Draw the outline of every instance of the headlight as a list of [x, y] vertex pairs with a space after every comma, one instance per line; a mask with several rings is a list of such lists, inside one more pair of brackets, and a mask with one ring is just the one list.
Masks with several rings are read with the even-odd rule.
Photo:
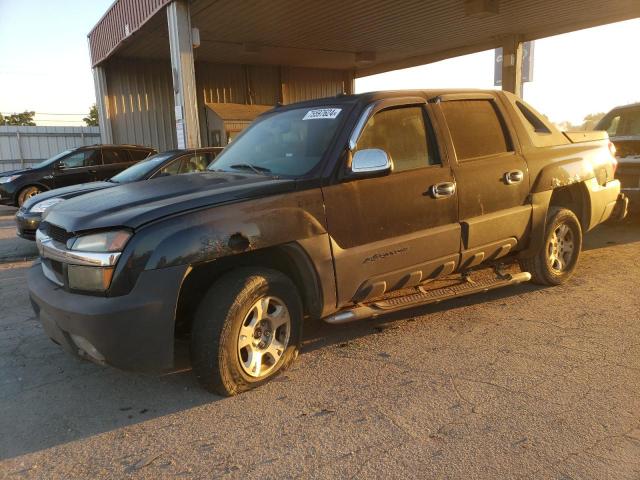
[[52, 198], [36, 203], [32, 208], [31, 206], [30, 212], [35, 213], [42, 213], [49, 208], [63, 201], [63, 198]]
[[70, 239], [67, 243], [67, 247], [75, 251], [92, 252], [105, 253], [122, 251], [132, 234], [129, 230], [114, 230], [79, 236], [74, 239]]
[[12, 176], [8, 176], [0, 177], [0, 184], [8, 183], [20, 177], [22, 175], [10, 175]]

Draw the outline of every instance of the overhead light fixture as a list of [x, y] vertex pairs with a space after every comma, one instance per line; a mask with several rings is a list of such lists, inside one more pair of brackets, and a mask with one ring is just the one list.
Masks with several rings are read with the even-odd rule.
[[191, 37], [192, 39], [192, 48], [194, 48], [194, 49], [199, 47], [201, 43], [200, 38], [200, 33], [198, 28], [194, 27], [193, 26], [191, 34], [192, 33]]
[[478, 18], [484, 18], [495, 15], [499, 14], [499, 0], [464, 0], [465, 14], [467, 17]]
[[376, 56], [375, 52], [357, 52], [355, 55], [355, 60], [356, 64], [364, 65], [373, 63], [376, 59]]

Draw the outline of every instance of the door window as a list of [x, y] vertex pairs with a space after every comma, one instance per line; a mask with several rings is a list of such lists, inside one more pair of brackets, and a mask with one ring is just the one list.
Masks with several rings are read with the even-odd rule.
[[150, 152], [145, 150], [128, 150], [128, 152], [132, 160], [137, 162], [146, 158], [150, 155]]
[[90, 150], [88, 151], [82, 151], [74, 153], [65, 158], [60, 161], [61, 165], [66, 168], [76, 168], [95, 165], [99, 163], [99, 156], [96, 150]]
[[502, 118], [493, 100], [456, 100], [442, 102], [440, 105], [448, 126], [457, 157], [459, 161], [490, 155], [494, 155], [511, 151], [513, 150]]
[[182, 156], [160, 170], [156, 176], [164, 176], [206, 171], [207, 167], [214, 157], [211, 153], [198, 153], [196, 154]]
[[103, 161], [105, 165], [130, 162], [131, 160], [126, 150], [121, 150], [103, 149]]
[[423, 108], [419, 106], [406, 107], [384, 110], [374, 115], [367, 123], [357, 143], [357, 150], [377, 148], [385, 151], [390, 157], [394, 164], [394, 171], [403, 171], [423, 167], [437, 163], [436, 159], [429, 152]]

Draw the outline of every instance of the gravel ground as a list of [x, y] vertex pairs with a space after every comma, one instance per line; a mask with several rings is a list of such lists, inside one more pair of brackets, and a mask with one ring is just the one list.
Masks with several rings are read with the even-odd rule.
[[289, 371], [263, 388], [226, 400], [201, 391], [189, 370], [160, 377], [122, 372], [73, 359], [47, 339], [32, 314], [25, 288], [26, 261], [0, 265], [0, 478], [431, 478], [640, 479], [640, 335], [638, 286], [640, 279], [640, 223], [601, 227], [588, 236], [577, 274], [566, 286], [551, 288], [523, 285], [342, 327], [314, 323], [307, 327], [303, 354]]

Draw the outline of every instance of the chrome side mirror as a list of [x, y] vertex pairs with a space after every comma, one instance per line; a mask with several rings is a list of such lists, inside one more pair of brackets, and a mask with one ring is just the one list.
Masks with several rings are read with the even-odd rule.
[[357, 150], [353, 155], [351, 163], [351, 173], [358, 176], [372, 174], [385, 174], [390, 173], [393, 167], [392, 162], [387, 153], [381, 149], [374, 148], [370, 149]]

